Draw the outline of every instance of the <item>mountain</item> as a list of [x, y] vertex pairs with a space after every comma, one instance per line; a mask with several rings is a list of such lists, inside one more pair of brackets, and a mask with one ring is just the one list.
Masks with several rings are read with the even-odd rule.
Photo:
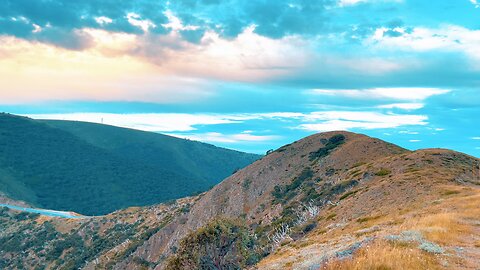
[[330, 132], [313, 135], [280, 148], [227, 178], [212, 189], [199, 195], [180, 199], [172, 203], [120, 210], [105, 216], [74, 219], [51, 218], [3, 209], [0, 213], [2, 231], [0, 235], [0, 267], [12, 269], [32, 269], [48, 265], [49, 269], [347, 269], [477, 269], [480, 262], [480, 159], [445, 149], [430, 149], [410, 151], [377, 139], [349, 132]]
[[255, 161], [259, 156], [216, 147], [208, 144], [181, 139], [165, 135], [84, 122], [35, 120], [8, 114], [0, 114], [0, 191], [11, 199], [25, 202], [33, 206], [52, 209], [73, 211], [86, 215], [99, 215], [130, 206], [142, 206], [179, 198], [204, 191], [219, 182], [234, 171]]

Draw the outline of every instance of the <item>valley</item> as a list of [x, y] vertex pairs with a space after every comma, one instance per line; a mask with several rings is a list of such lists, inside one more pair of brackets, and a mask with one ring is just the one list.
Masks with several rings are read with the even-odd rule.
[[226, 149], [203, 143], [186, 140], [155, 133], [82, 122], [64, 121], [43, 121], [7, 114], [0, 114], [0, 191], [11, 200], [7, 204], [18, 205], [15, 201], [39, 208], [72, 211], [85, 215], [100, 215], [131, 206], [144, 206], [176, 199], [205, 191], [235, 171], [248, 165], [261, 156]]

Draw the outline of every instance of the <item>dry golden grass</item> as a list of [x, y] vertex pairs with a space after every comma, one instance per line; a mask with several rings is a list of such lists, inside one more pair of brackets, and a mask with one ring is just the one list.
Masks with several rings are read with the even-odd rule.
[[417, 230], [422, 232], [426, 239], [444, 245], [453, 245], [457, 244], [467, 235], [471, 234], [473, 229], [471, 224], [466, 223], [467, 220], [478, 220], [480, 216], [480, 195], [476, 194], [477, 195], [454, 197], [444, 201], [439, 205], [437, 209], [432, 209], [431, 214], [426, 214], [419, 218], [407, 219], [405, 223], [400, 227], [404, 230]]
[[460, 236], [466, 234], [469, 230], [468, 226], [464, 225], [460, 221], [459, 213], [447, 212], [445, 213], [438, 213], [429, 215], [416, 219], [411, 219], [406, 222], [402, 227], [409, 230], [416, 230], [422, 232], [426, 239], [437, 243], [444, 244], [449, 244], [457, 242]]
[[[307, 236], [302, 245], [297, 243], [294, 254], [315, 254], [314, 244], [334, 245], [335, 240], [342, 241], [344, 235], [354, 235], [359, 230], [379, 226], [379, 230], [371, 233], [379, 238], [369, 247], [362, 248], [354, 254], [353, 258], [339, 261], [332, 261], [320, 269], [331, 270], [356, 270], [437, 269], [445, 269], [440, 263], [448, 265], [447, 269], [474, 269], [478, 263], [480, 242], [477, 237], [480, 231], [480, 190], [475, 188], [458, 186], [446, 184], [441, 186], [435, 186], [427, 193], [423, 193], [420, 200], [411, 200], [399, 205], [388, 203], [379, 202], [374, 212], [370, 211], [361, 216], [349, 219], [344, 218], [352, 207], [359, 205], [358, 200], [368, 205], [369, 201], [358, 196], [354, 204], [349, 204], [349, 200], [345, 200], [344, 204], [328, 211], [324, 216], [337, 214], [336, 218], [320, 219], [316, 230]], [[408, 243], [380, 240], [386, 235], [397, 235], [409, 230], [420, 231], [426, 240], [438, 244], [445, 250], [445, 254], [436, 255], [420, 250], [417, 242]], [[276, 255], [268, 257], [259, 265], [259, 269], [279, 269], [293, 267], [299, 267], [298, 260], [293, 254], [291, 258], [286, 254]], [[461, 256], [457, 256], [454, 247], [461, 247], [466, 250]], [[347, 222], [346, 226], [326, 228], [340, 222]], [[267, 266], [277, 263], [273, 268]], [[384, 190], [382, 185], [377, 189]], [[318, 256], [324, 254], [319, 251]]]
[[426, 269], [430, 270], [443, 269], [432, 255], [427, 254], [417, 249], [406, 246], [394, 245], [383, 241], [379, 241], [367, 247], [361, 249], [356, 253], [354, 255], [353, 259], [332, 261], [320, 269], [325, 270], [383, 270], [412, 269], [421, 270]]

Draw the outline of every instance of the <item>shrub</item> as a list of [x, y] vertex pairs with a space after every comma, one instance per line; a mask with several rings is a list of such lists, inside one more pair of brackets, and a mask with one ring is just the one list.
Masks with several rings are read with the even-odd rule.
[[272, 190], [272, 195], [275, 199], [274, 198], [274, 203], [284, 203], [289, 200], [296, 196], [296, 190], [305, 182], [311, 180], [314, 175], [314, 173], [311, 169], [310, 167], [306, 167], [298, 176], [293, 179], [291, 183], [285, 186], [275, 186], [273, 192]]
[[252, 181], [251, 179], [245, 179], [242, 184], [242, 186], [244, 190], [248, 190], [250, 187], [250, 183], [251, 185]]
[[346, 199], [347, 198], [351, 196], [352, 195], [353, 195], [359, 191], [360, 190], [356, 190], [354, 191], [350, 191], [342, 195], [339, 199], [340, 200]]
[[391, 171], [388, 169], [383, 168], [381, 169], [377, 172], [374, 174], [377, 176], [386, 176], [391, 174]]
[[167, 263], [166, 269], [243, 269], [258, 262], [262, 256], [256, 249], [257, 245], [256, 239], [248, 230], [245, 226], [235, 221], [224, 219], [217, 219], [205, 226], [185, 237], [181, 242], [176, 253]]
[[335, 148], [344, 143], [345, 139], [345, 136], [341, 134], [338, 134], [333, 136], [327, 140], [322, 142], [325, 146], [314, 152], [311, 152], [309, 156], [310, 161], [327, 156], [330, 152], [334, 150]]

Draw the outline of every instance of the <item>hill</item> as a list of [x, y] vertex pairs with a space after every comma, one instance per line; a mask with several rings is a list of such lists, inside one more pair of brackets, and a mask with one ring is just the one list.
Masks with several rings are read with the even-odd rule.
[[[33, 216], [25, 217], [17, 212], [4, 210], [0, 216], [6, 230], [0, 237], [0, 248], [4, 267], [18, 265], [22, 268], [33, 269], [33, 265], [48, 265], [53, 268], [72, 269], [272, 269], [476, 269], [480, 261], [480, 186], [479, 159], [460, 153], [441, 149], [409, 151], [383, 141], [358, 134], [343, 132], [328, 132], [314, 135], [280, 148], [224, 180], [208, 192], [167, 204], [121, 210], [106, 216], [71, 220]], [[29, 238], [14, 237], [28, 230]], [[44, 248], [37, 249], [39, 241]]]
[[121, 208], [148, 205], [182, 197], [206, 190], [219, 182], [235, 170], [243, 167], [256, 160], [259, 156], [220, 148], [207, 144], [181, 139], [159, 134], [96, 124], [66, 121], [39, 121], [7, 114], [0, 114], [0, 192], [4, 193], [11, 199], [23, 201], [33, 206], [58, 210], [73, 211], [87, 215], [105, 214]]

